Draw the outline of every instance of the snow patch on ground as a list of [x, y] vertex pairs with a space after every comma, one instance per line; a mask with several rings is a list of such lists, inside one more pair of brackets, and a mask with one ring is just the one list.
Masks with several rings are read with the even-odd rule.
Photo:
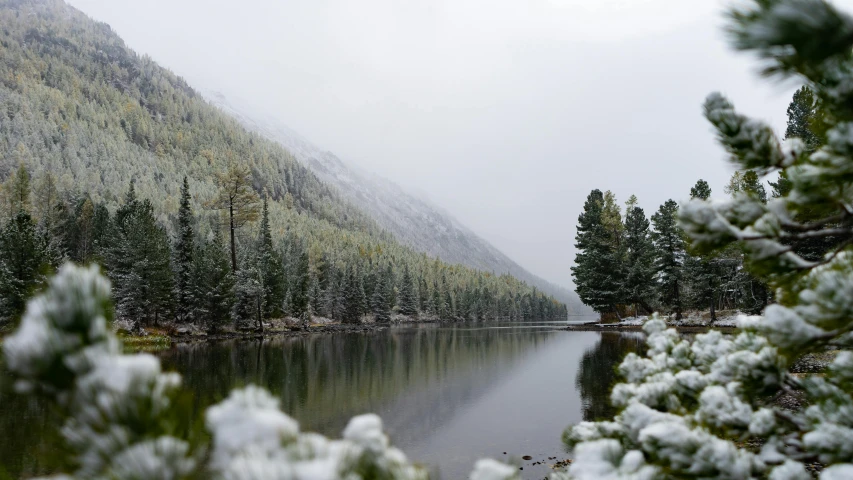
[[[742, 312], [731, 310], [717, 312], [716, 317], [716, 321], [711, 322], [710, 313], [697, 311], [686, 312], [681, 320], [676, 320], [674, 315], [665, 316], [664, 318], [668, 326], [714, 327], [737, 327], [739, 318], [747, 315]], [[621, 322], [600, 324], [601, 326], [624, 327], [638, 327], [643, 325], [649, 320], [649, 316], [642, 315], [623, 318]]]

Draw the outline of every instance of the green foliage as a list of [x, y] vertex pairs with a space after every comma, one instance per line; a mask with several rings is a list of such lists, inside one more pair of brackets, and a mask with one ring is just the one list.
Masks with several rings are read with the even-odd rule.
[[611, 194], [606, 197], [600, 190], [593, 190], [586, 199], [583, 213], [579, 215], [575, 247], [579, 250], [572, 270], [578, 294], [583, 302], [598, 312], [616, 311], [616, 307], [621, 301], [623, 275], [621, 270], [620, 245], [623, 226]]
[[206, 240], [195, 246], [194, 262], [192, 273], [193, 280], [192, 285], [192, 319], [203, 322], [208, 332], [215, 333], [230, 322], [232, 309], [234, 305], [234, 289], [235, 283], [225, 245], [220, 234], [216, 233], [211, 240]]
[[690, 194], [690, 198], [693, 199], [697, 198], [703, 200], [708, 200], [711, 195], [711, 187], [705, 180], [701, 179], [691, 188]]
[[195, 248], [194, 219], [192, 211], [188, 180], [185, 175], [181, 190], [181, 198], [178, 216], [178, 233], [174, 248], [176, 317], [179, 322], [187, 321], [192, 310], [192, 302], [193, 288], [192, 273], [195, 266], [193, 256]]
[[128, 319], [136, 325], [155, 325], [161, 320], [170, 320], [174, 306], [173, 289], [173, 272], [171, 266], [171, 246], [165, 230], [156, 220], [152, 204], [147, 200], [136, 199], [134, 185], [132, 182], [126, 197], [126, 202], [116, 213], [108, 242], [106, 264], [109, 275], [115, 286], [118, 316]]
[[683, 285], [683, 264], [686, 254], [685, 249], [684, 234], [677, 224], [678, 204], [672, 200], [667, 200], [652, 217], [654, 228], [652, 236], [655, 247], [655, 267], [658, 277], [659, 296], [663, 304], [674, 311], [677, 320], [681, 318], [683, 303], [682, 293]]
[[381, 323], [388, 323], [391, 319], [391, 307], [387, 295], [387, 289], [388, 281], [385, 270], [379, 268], [375, 280], [373, 292], [371, 299], [371, 309], [376, 322]]
[[399, 298], [399, 310], [402, 315], [416, 315], [418, 311], [417, 299], [413, 279], [408, 267], [404, 268]]
[[23, 210], [19, 210], [17, 214], [8, 222], [0, 233], [0, 322], [15, 319], [23, 313], [27, 298], [42, 285], [51, 268], [47, 242], [43, 235], [39, 235], [29, 214]]
[[627, 213], [625, 220], [626, 270], [623, 288], [626, 302], [641, 306], [646, 313], [651, 313], [652, 309], [651, 304], [655, 296], [655, 270], [654, 266], [655, 252], [649, 228], [649, 222], [642, 208], [633, 205]]

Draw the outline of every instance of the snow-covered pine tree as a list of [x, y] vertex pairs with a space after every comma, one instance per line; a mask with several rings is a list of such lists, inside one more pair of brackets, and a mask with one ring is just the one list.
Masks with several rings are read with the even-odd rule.
[[173, 271], [171, 265], [171, 247], [168, 236], [156, 220], [151, 203], [147, 200], [140, 200], [136, 197], [134, 185], [132, 182], [123, 205], [116, 213], [107, 255], [107, 262], [110, 277], [116, 286], [114, 291], [118, 316], [133, 322], [136, 326], [158, 323], [160, 319], [168, 318], [173, 310]]
[[676, 320], [680, 320], [682, 316], [683, 304], [682, 291], [683, 287], [683, 264], [686, 252], [685, 253], [684, 233], [677, 224], [678, 204], [673, 200], [667, 200], [652, 217], [654, 228], [652, 235], [655, 248], [655, 267], [659, 299], [666, 309], [675, 313]]
[[261, 280], [263, 291], [263, 318], [269, 318], [281, 315], [281, 308], [285, 294], [285, 278], [281, 256], [273, 244], [268, 209], [268, 196], [264, 194], [262, 206], [262, 213], [257, 245], [257, 267], [261, 273]]
[[409, 269], [408, 265], [405, 265], [400, 288], [399, 301], [399, 312], [404, 315], [415, 316], [418, 314], [418, 298], [415, 289], [414, 282]]
[[262, 324], [264, 293], [262, 273], [255, 265], [244, 262], [243, 266], [238, 270], [235, 276], [235, 299], [232, 311], [232, 318], [237, 328], [244, 329], [249, 329], [253, 328], [259, 331], [263, 331], [263, 322]]
[[231, 314], [234, 304], [234, 285], [235, 281], [227, 253], [227, 248], [220, 234], [217, 230], [212, 239], [201, 242], [197, 247], [194, 255], [193, 276], [193, 291], [192, 304], [194, 308], [192, 317], [197, 321], [202, 321], [207, 331], [211, 333], [217, 333], [231, 318]]
[[[685, 283], [688, 287], [689, 292], [687, 304], [693, 308], [702, 309], [708, 308], [710, 313], [710, 322], [716, 321], [716, 304], [725, 275], [723, 268], [725, 263], [718, 253], [710, 255], [693, 255], [688, 253], [685, 257], [683, 270]], [[690, 190], [690, 199], [709, 200], [712, 192], [708, 183], [701, 178]]]
[[192, 299], [194, 288], [192, 274], [194, 267], [193, 253], [195, 248], [194, 222], [188, 178], [184, 176], [180, 194], [180, 202], [178, 214], [178, 227], [177, 236], [174, 248], [175, 288], [176, 317], [178, 322], [189, 322], [193, 310]]
[[[583, 212], [578, 218], [576, 241], [577, 253], [572, 271], [578, 295], [585, 304], [599, 313], [616, 312], [618, 304], [622, 303], [622, 294], [624, 278], [621, 274], [622, 268], [618, 252], [614, 247], [614, 239], [605, 222], [605, 196], [600, 190], [595, 189], [588, 195]], [[529, 306], [521, 312], [526, 315], [529, 310]], [[612, 223], [613, 218], [607, 218]]]
[[356, 324], [360, 322], [362, 298], [363, 296], [363, 290], [359, 288], [359, 283], [357, 275], [353, 268], [348, 268], [343, 286], [343, 301], [342, 322], [349, 324]]
[[376, 277], [376, 282], [371, 300], [371, 307], [376, 323], [387, 323], [391, 321], [391, 315], [389, 303], [386, 296], [387, 292], [385, 275], [383, 269], [379, 269], [379, 273]]
[[45, 282], [46, 276], [51, 270], [46, 239], [36, 231], [36, 227], [29, 213], [24, 210], [19, 211], [8, 221], [0, 233], [0, 321], [8, 322], [20, 316], [23, 312], [27, 298]]
[[358, 299], [358, 305], [359, 317], [370, 312], [371, 311], [369, 302], [365, 291], [363, 273], [357, 269], [354, 269], [354, 277], [356, 284], [356, 292]]
[[311, 282], [309, 259], [308, 251], [300, 247], [296, 260], [290, 273], [290, 285], [291, 304], [292, 310], [291, 315], [298, 318], [302, 318], [311, 306], [312, 287]]
[[[798, 222], [795, 215], [804, 209], [822, 210], [825, 206], [853, 204], [853, 30], [853, 17], [822, 0], [758, 0], [738, 3], [728, 11], [727, 32], [736, 48], [754, 53], [763, 61], [765, 73], [781, 79], [805, 81], [819, 97], [826, 115], [827, 143], [812, 153], [799, 138], [780, 143], [770, 126], [742, 115], [720, 94], [711, 94], [705, 102], [705, 116], [716, 129], [718, 139], [738, 168], [766, 174], [782, 170], [791, 183], [790, 194], [764, 202], [756, 195], [737, 191], [731, 200], [720, 203], [694, 199], [682, 207], [679, 220], [697, 251], [710, 252], [735, 244], [744, 249], [748, 267], [766, 275], [780, 303], [767, 306], [762, 317], [741, 317], [741, 332], [727, 336], [713, 330], [686, 340], [657, 318], [646, 324], [648, 355], [629, 354], [618, 369], [626, 382], [616, 385], [610, 398], [619, 412], [611, 421], [580, 424], [566, 431], [564, 438], [573, 449], [574, 461], [565, 477], [577, 479], [747, 478], [835, 480], [853, 478], [853, 381], [853, 352], [850, 347], [853, 324], [853, 246], [848, 241], [814, 261], [799, 256], [788, 244], [826, 234], [853, 238], [851, 211], [831, 212], [807, 223]], [[829, 349], [837, 352], [824, 375], [792, 375], [792, 365], [804, 355], [822, 353]], [[804, 407], [790, 410], [776, 402], [783, 395], [795, 395]], [[815, 475], [806, 466], [816, 461], [822, 469]], [[839, 227], [824, 229], [827, 223], [837, 223]]]

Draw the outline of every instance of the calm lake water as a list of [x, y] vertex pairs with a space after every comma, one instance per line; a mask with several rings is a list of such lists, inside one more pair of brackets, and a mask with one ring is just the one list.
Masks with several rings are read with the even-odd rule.
[[[263, 385], [281, 399], [282, 409], [300, 422], [302, 429], [338, 438], [350, 416], [373, 411], [382, 417], [394, 443], [411, 458], [429, 466], [437, 476], [447, 480], [466, 478], [477, 458], [488, 457], [517, 462], [524, 467], [523, 478], [542, 479], [549, 467], [530, 465], [553, 456], [567, 458], [559, 437], [566, 426], [587, 419], [601, 418], [611, 413], [607, 399], [615, 378], [614, 369], [626, 352], [640, 350], [643, 338], [637, 333], [570, 332], [561, 329], [566, 323], [501, 324], [401, 327], [371, 333], [323, 334], [294, 338], [273, 338], [262, 341], [241, 340], [176, 346], [159, 354], [166, 367], [184, 374], [184, 383], [193, 393], [191, 404], [198, 415], [207, 406], [224, 398], [233, 387], [249, 384]], [[0, 476], [26, 477], [50, 472], [60, 452], [55, 418], [42, 402], [10, 393], [5, 373], [0, 384]], [[533, 461], [520, 460], [523, 455], [532, 455]]]

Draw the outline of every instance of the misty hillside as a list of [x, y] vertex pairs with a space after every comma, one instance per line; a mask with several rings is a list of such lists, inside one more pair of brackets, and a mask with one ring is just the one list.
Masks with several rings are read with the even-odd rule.
[[[188, 201], [201, 239], [223, 229], [223, 210], [215, 205], [222, 192], [221, 177], [236, 167], [246, 170], [244, 182], [255, 195], [268, 197], [269, 217], [265, 225], [267, 241], [282, 259], [281, 269], [295, 278], [269, 283], [284, 293], [297, 288], [301, 303], [310, 284], [319, 312], [336, 320], [341, 318], [341, 292], [348, 286], [360, 312], [365, 309], [357, 286], [363, 283], [367, 299], [378, 282], [411, 293], [404, 300], [418, 303], [408, 310], [462, 318], [543, 317], [563, 312], [563, 306], [513, 277], [441, 262], [399, 242], [366, 213], [277, 142], [253, 132], [203, 98], [179, 76], [131, 50], [107, 24], [97, 22], [60, 0], [0, 0], [0, 182], [0, 222], [4, 223], [23, 210], [32, 212], [36, 225], [63, 247], [55, 254], [83, 262], [93, 259], [88, 254], [75, 257], [68, 226], [88, 222], [81, 206], [88, 204], [108, 216], [137, 198], [149, 203], [151, 216], [159, 223], [151, 229], [175, 236], [183, 177], [188, 178]], [[248, 218], [232, 245], [233, 257], [256, 258], [260, 224]], [[294, 302], [292, 290], [290, 300], [269, 300], [274, 307]], [[382, 291], [382, 307], [394, 297]], [[133, 181], [135, 194], [127, 195]]]
[[250, 130], [280, 143], [297, 159], [303, 162], [323, 181], [338, 188], [344, 197], [369, 214], [379, 225], [393, 234], [399, 241], [431, 256], [436, 256], [449, 263], [462, 264], [476, 269], [510, 274], [535, 286], [544, 292], [566, 303], [575, 314], [588, 312], [575, 293], [530, 273], [496, 248], [467, 228], [442, 209], [414, 195], [408, 193], [398, 185], [377, 175], [362, 171], [345, 163], [332, 153], [321, 149], [276, 119], [250, 113], [248, 109], [218, 92], [204, 94], [212, 103], [231, 115]]

